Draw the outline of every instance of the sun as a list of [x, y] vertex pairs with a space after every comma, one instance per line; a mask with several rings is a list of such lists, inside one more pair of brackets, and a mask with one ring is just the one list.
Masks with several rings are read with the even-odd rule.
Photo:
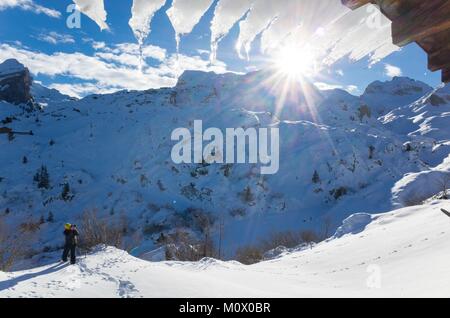
[[273, 62], [275, 67], [278, 72], [287, 77], [292, 78], [308, 77], [313, 75], [315, 71], [315, 57], [311, 50], [307, 49], [307, 48], [294, 45], [286, 45], [277, 50], [273, 57]]
[[306, 45], [299, 45], [296, 43], [284, 43], [277, 49], [272, 51], [268, 60], [270, 64], [269, 69], [271, 74], [264, 84], [269, 87], [271, 92], [276, 98], [276, 107], [274, 115], [278, 118], [285, 108], [289, 106], [289, 111], [298, 113], [299, 114], [310, 113], [314, 119], [318, 117], [316, 106], [317, 102], [320, 98], [320, 94], [318, 94], [313, 83], [316, 78], [320, 76], [321, 67], [318, 63], [320, 54]]

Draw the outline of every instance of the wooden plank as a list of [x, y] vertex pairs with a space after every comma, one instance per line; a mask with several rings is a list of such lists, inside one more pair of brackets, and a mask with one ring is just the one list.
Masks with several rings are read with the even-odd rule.
[[0, 134], [8, 134], [12, 132], [12, 129], [7, 127], [0, 127]]
[[417, 41], [417, 44], [426, 52], [430, 54], [437, 51], [441, 49], [448, 44], [450, 37], [450, 30], [445, 30], [445, 31], [434, 34], [422, 39], [419, 41]]
[[435, 71], [446, 68], [446, 67], [450, 67], [450, 43], [447, 43], [447, 45], [436, 51], [429, 54], [428, 57], [428, 67], [431, 71]]
[[430, 71], [436, 71], [443, 68], [442, 77], [443, 82], [450, 82], [450, 50], [449, 46], [450, 32], [450, 0], [345, 0], [341, 0], [343, 4], [352, 9], [356, 9], [369, 3], [377, 4], [384, 15], [392, 21], [392, 29], [393, 43], [399, 46], [404, 46], [412, 42], [417, 42], [420, 47], [428, 54], [428, 63]]
[[450, 81], [450, 68], [447, 68], [442, 71], [442, 82], [447, 83], [449, 83]]
[[450, 29], [450, 1], [444, 0], [428, 0], [415, 7], [414, 9], [407, 14], [393, 20], [392, 29], [393, 43], [399, 46], [404, 46], [414, 41], [418, 41], [435, 33], [438, 33]]
[[371, 0], [341, 0], [342, 4], [350, 8], [350, 9], [354, 10], [367, 4], [371, 2]]
[[414, 9], [414, 7], [418, 6], [424, 0], [411, 0], [407, 1], [401, 0], [376, 0], [377, 3], [382, 13], [391, 20], [396, 19], [403, 15], [407, 14]]

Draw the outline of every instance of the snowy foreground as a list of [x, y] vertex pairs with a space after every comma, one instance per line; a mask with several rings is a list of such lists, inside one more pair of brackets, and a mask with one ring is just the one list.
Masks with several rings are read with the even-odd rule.
[[171, 262], [151, 263], [131, 256], [123, 251], [108, 247], [82, 258], [76, 266], [55, 264], [21, 272], [7, 273], [0, 272], [0, 297], [315, 297], [435, 297], [450, 297], [450, 218], [439, 212], [441, 208], [449, 209], [448, 201], [436, 201], [425, 205], [406, 208], [384, 214], [374, 215], [357, 214], [347, 219], [338, 231], [339, 236], [317, 245], [312, 249], [285, 254], [276, 259], [247, 267], [236, 262], [224, 262], [208, 259], [195, 263]]

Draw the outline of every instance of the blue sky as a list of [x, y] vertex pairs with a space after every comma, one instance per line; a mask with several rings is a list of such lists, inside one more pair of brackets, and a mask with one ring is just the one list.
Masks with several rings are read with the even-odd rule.
[[[162, 8], [158, 10], [151, 21], [151, 32], [144, 42], [144, 64], [140, 63], [137, 41], [128, 23], [131, 17], [132, 0], [104, 0], [108, 29], [101, 31], [98, 24], [85, 15], [81, 13], [81, 28], [68, 28], [66, 20], [70, 13], [66, 12], [72, 0], [0, 0], [0, 62], [7, 58], [16, 58], [29, 67], [37, 81], [72, 95], [81, 96], [92, 93], [110, 92], [120, 89], [143, 89], [174, 85], [178, 75], [185, 69], [244, 72], [266, 67], [269, 59], [274, 57], [271, 51], [261, 52], [262, 43], [261, 38], [263, 33], [259, 32], [251, 42], [252, 46], [249, 60], [239, 57], [235, 48], [238, 39], [250, 36], [240, 29], [239, 22], [247, 19], [245, 27], [251, 32], [258, 18], [271, 16], [261, 9], [255, 10], [254, 14], [240, 17], [220, 42], [216, 61], [210, 65], [209, 58], [211, 42], [211, 21], [216, 15], [218, 0], [214, 1], [189, 34], [181, 36], [179, 56], [176, 52], [175, 27], [165, 12], [173, 5], [172, 0], [167, 0]], [[375, 80], [388, 80], [394, 75], [406, 76], [423, 81], [433, 86], [440, 84], [440, 74], [428, 72], [426, 54], [414, 43], [382, 58], [378, 63], [373, 64], [369, 55], [355, 59], [348, 58], [362, 47], [355, 48], [353, 52], [341, 51], [334, 62], [322, 68], [309, 79], [323, 88], [341, 87], [355, 94], [361, 93], [368, 84]], [[308, 12], [294, 18], [307, 20]], [[367, 30], [359, 29], [361, 41]], [[360, 40], [356, 38], [350, 45], [357, 45]], [[348, 42], [343, 41], [346, 49], [350, 50]], [[346, 34], [348, 30], [342, 29], [339, 33]], [[311, 13], [317, 19], [317, 10]], [[289, 18], [284, 12], [285, 21]], [[187, 19], [188, 15], [180, 17]], [[372, 43], [363, 43], [370, 46]], [[375, 50], [378, 44], [374, 43]]]

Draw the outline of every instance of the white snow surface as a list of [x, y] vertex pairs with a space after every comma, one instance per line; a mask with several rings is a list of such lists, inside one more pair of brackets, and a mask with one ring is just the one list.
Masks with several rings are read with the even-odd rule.
[[235, 261], [224, 262], [212, 259], [204, 259], [198, 262], [163, 262], [153, 263], [133, 257], [123, 251], [110, 247], [100, 247], [92, 254], [81, 257], [77, 265], [54, 264], [19, 272], [0, 272], [0, 297], [181, 297], [185, 298], [208, 297], [448, 297], [450, 293], [450, 257], [450, 218], [439, 212], [441, 208], [449, 208], [449, 201], [435, 201], [425, 205], [412, 207], [372, 216], [371, 222], [359, 234], [348, 234], [320, 243], [312, 248], [286, 254], [279, 258], [246, 267]]

